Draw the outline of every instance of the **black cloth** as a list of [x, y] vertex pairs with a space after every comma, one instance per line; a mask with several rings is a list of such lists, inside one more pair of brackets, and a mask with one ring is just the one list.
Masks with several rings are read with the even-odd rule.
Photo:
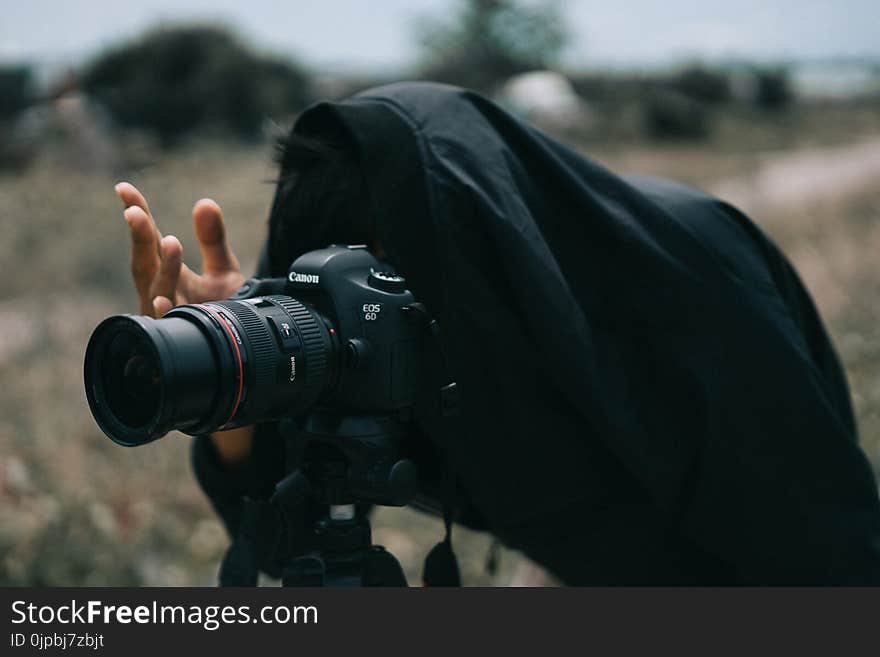
[[[436, 84], [406, 83], [374, 89], [342, 102], [317, 104], [303, 114], [294, 129], [307, 137], [344, 131], [357, 145], [377, 219], [378, 237], [392, 263], [440, 323], [462, 405], [455, 433], [443, 435], [429, 409], [419, 418], [437, 453], [452, 466], [468, 503], [487, 528], [570, 584], [880, 584], [880, 506], [875, 478], [859, 445], [845, 376], [814, 305], [788, 261], [749, 219], [725, 202], [660, 178], [622, 178], [520, 121], [475, 93]], [[280, 226], [272, 225], [263, 273], [283, 274], [295, 253], [325, 245], [273, 243]], [[296, 234], [297, 217], [273, 217], [288, 236]]]

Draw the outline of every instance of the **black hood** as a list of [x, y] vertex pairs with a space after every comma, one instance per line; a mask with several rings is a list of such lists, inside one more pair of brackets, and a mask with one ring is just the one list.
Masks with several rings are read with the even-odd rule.
[[875, 480], [858, 443], [846, 380], [811, 300], [785, 258], [745, 216], [720, 200], [666, 180], [622, 178], [515, 118], [475, 93], [443, 85], [409, 82], [374, 89], [342, 102], [317, 104], [304, 113], [294, 129], [305, 135], [344, 129], [356, 142], [377, 217], [379, 238], [391, 261], [440, 323], [462, 399], [456, 434], [437, 441], [470, 498], [495, 531], [517, 545], [517, 529], [549, 513], [577, 507], [584, 532], [599, 531], [610, 510], [649, 505], [668, 527], [734, 569], [746, 581], [787, 581], [803, 574], [852, 582], [848, 568], [870, 569], [880, 579], [880, 517]]

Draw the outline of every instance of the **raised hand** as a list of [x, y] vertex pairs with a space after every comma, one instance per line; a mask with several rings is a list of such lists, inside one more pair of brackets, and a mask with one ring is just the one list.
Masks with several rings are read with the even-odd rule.
[[131, 259], [131, 271], [139, 298], [140, 313], [158, 318], [175, 305], [225, 299], [237, 290], [244, 281], [238, 261], [228, 244], [221, 208], [213, 201], [205, 198], [195, 203], [192, 213], [195, 232], [202, 255], [202, 274], [197, 274], [183, 262], [182, 247], [178, 239], [170, 235], [163, 237], [157, 227], [146, 200], [142, 193], [130, 183], [120, 182], [114, 189], [125, 206], [124, 217], [130, 229], [132, 242]]
[[[115, 186], [115, 191], [125, 205], [124, 217], [130, 228], [132, 241], [131, 269], [140, 304], [140, 313], [158, 318], [175, 305], [225, 299], [237, 290], [244, 281], [238, 261], [228, 244], [221, 209], [213, 200], [205, 199], [196, 202], [192, 212], [195, 231], [202, 255], [202, 274], [195, 273], [182, 261], [182, 246], [177, 238], [170, 235], [163, 237], [158, 229], [143, 194], [130, 183], [121, 182]], [[237, 429], [212, 434], [211, 438], [222, 461], [231, 467], [244, 461], [250, 453], [253, 433], [253, 427], [242, 427]]]

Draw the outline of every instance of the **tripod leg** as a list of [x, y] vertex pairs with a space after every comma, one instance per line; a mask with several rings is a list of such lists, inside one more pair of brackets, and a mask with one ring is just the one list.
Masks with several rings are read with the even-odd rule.
[[405, 575], [399, 562], [392, 554], [380, 546], [373, 546], [366, 551], [364, 556], [362, 576], [362, 585], [372, 587], [406, 587], [407, 583]]
[[326, 567], [324, 561], [319, 557], [315, 555], [306, 555], [295, 559], [285, 567], [282, 576], [282, 585], [286, 587], [298, 586], [303, 587], [322, 587], [325, 585]]
[[224, 556], [219, 573], [219, 585], [223, 587], [232, 587], [239, 586], [250, 587], [257, 586], [258, 580], [258, 570], [256, 550], [252, 542], [242, 537], [238, 537], [231, 545]]

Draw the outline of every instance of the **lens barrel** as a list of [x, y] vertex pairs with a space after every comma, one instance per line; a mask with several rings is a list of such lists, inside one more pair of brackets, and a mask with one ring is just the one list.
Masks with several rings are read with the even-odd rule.
[[304, 413], [333, 388], [337, 370], [338, 341], [326, 317], [292, 297], [278, 295], [240, 301], [224, 301], [175, 307], [160, 319], [134, 315], [115, 315], [100, 323], [89, 340], [84, 366], [86, 392], [91, 411], [102, 430], [117, 443], [131, 447], [154, 440], [175, 429], [194, 435]]

